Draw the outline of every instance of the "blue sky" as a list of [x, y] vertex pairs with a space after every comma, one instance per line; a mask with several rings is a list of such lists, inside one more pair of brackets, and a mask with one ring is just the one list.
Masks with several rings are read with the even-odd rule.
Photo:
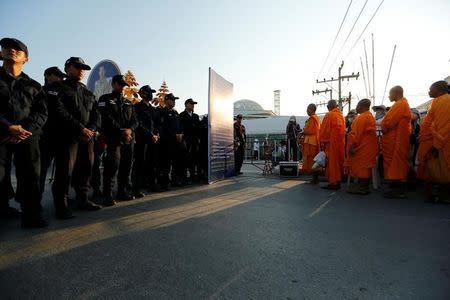
[[[165, 78], [170, 89], [183, 100], [192, 97], [199, 102], [197, 112], [205, 113], [207, 108], [208, 67], [212, 67], [235, 85], [235, 100], [245, 98], [256, 100], [266, 109], [273, 109], [273, 90], [281, 89], [281, 113], [303, 115], [308, 103], [325, 100], [324, 96], [312, 96], [310, 90], [327, 87], [315, 84], [315, 80], [322, 65], [350, 1], [264, 1], [205, 1], [62, 1], [8, 1], [2, 4], [0, 15], [1, 36], [17, 37], [29, 46], [30, 60], [24, 71], [42, 83], [42, 72], [47, 67], [56, 65], [62, 68], [65, 60], [71, 56], [81, 56], [92, 66], [103, 59], [111, 59], [118, 63], [123, 71], [132, 70], [141, 86], [146, 83], [157, 89]], [[412, 105], [428, 100], [426, 94], [431, 83], [450, 75], [450, 43], [447, 37], [450, 27], [449, 17], [450, 1], [386, 0], [355, 48], [346, 59], [343, 74], [361, 71], [359, 57], [363, 55], [362, 40], [366, 40], [371, 57], [370, 34], [375, 34], [376, 101], [380, 103], [394, 43], [398, 46], [389, 85], [402, 84]], [[330, 59], [320, 77], [337, 76], [337, 67], [343, 57], [337, 57], [335, 65], [330, 65], [365, 1], [353, 0], [347, 18]], [[381, 0], [369, 0], [347, 44], [343, 47], [342, 56], [346, 56]], [[361, 77], [358, 81], [344, 82], [343, 89], [345, 94], [349, 91], [361, 98], [365, 96], [364, 85]], [[182, 100], [176, 105], [179, 110], [183, 109]]]

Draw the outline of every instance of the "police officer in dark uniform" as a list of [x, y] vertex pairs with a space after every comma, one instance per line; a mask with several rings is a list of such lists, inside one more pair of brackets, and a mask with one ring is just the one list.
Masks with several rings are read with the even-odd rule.
[[234, 123], [234, 138], [235, 160], [235, 171], [236, 175], [240, 175], [242, 174], [241, 169], [243, 163], [245, 151], [246, 138], [246, 134], [245, 127], [242, 123], [243, 116], [241, 114], [237, 115], [236, 120]]
[[118, 185], [117, 200], [133, 200], [134, 198], [131, 192], [130, 175], [132, 166], [133, 154], [134, 133], [139, 124], [136, 115], [133, 103], [124, 97], [122, 93], [124, 86], [129, 86], [122, 75], [117, 75], [112, 78], [112, 84], [113, 92], [100, 97], [99, 104], [102, 114], [102, 133], [105, 137], [107, 145], [106, 155], [104, 163], [103, 182], [104, 206], [111, 206], [116, 204], [112, 193], [115, 183], [113, 179], [118, 172]]
[[22, 214], [22, 228], [38, 228], [47, 226], [47, 222], [41, 217], [40, 190], [39, 186], [40, 170], [39, 137], [42, 132], [42, 128], [47, 118], [47, 111], [44, 94], [41, 85], [22, 72], [23, 65], [28, 61], [28, 49], [24, 43], [14, 38], [4, 38], [0, 40], [1, 52], [0, 56], [3, 61], [3, 65], [0, 69], [0, 211], [3, 216], [7, 215], [14, 211], [8, 204], [11, 191], [10, 174], [13, 155], [16, 170], [17, 186], [15, 198], [21, 204]]
[[160, 125], [160, 155], [159, 159], [161, 176], [160, 181], [161, 186], [164, 190], [168, 190], [169, 180], [169, 173], [172, 166], [172, 177], [171, 179], [172, 185], [180, 185], [180, 179], [183, 171], [178, 168], [180, 159], [182, 159], [181, 150], [183, 135], [178, 113], [174, 108], [175, 104], [175, 100], [179, 98], [170, 93], [165, 96], [165, 107], [159, 111]]
[[[40, 171], [40, 184], [41, 194], [43, 193], [45, 188], [46, 176], [51, 163], [54, 158], [56, 151], [57, 143], [57, 133], [55, 132], [58, 127], [56, 116], [52, 113], [50, 111], [46, 123], [43, 128], [43, 134], [40, 139], [41, 168]], [[45, 84], [43, 87], [44, 92], [47, 93], [48, 91], [48, 87], [52, 85], [56, 82], [61, 81], [68, 76], [57, 67], [56, 66], [48, 68], [44, 71], [44, 78]], [[49, 99], [47, 96], [47, 101]]]
[[52, 188], [54, 200], [56, 217], [60, 219], [68, 219], [74, 217], [68, 203], [68, 196], [70, 184], [75, 188], [77, 208], [81, 210], [93, 211], [102, 208], [88, 200], [88, 194], [90, 190], [90, 182], [93, 160], [93, 139], [99, 126], [100, 118], [95, 97], [81, 81], [85, 75], [85, 71], [91, 69], [80, 57], [70, 57], [65, 64], [65, 71], [67, 75], [67, 79], [61, 82], [56, 82], [48, 87], [47, 92], [49, 112], [55, 115], [57, 125], [55, 138], [57, 142], [55, 160], [55, 177]]
[[[179, 114], [180, 120], [184, 135], [184, 147], [185, 153], [183, 167], [183, 177], [182, 179], [190, 183], [198, 180], [198, 163], [199, 147], [200, 143], [199, 138], [200, 124], [200, 120], [198, 115], [194, 113], [194, 105], [198, 103], [190, 98], [185, 101], [185, 110]], [[189, 172], [189, 179], [187, 179], [186, 173], [187, 169]]]
[[198, 174], [200, 182], [204, 183], [208, 183], [208, 115], [204, 115], [200, 122], [199, 137], [200, 146], [199, 144], [198, 167]]
[[149, 85], [145, 85], [138, 90], [142, 100], [134, 106], [139, 123], [139, 126], [136, 130], [136, 142], [134, 152], [134, 159], [132, 175], [133, 193], [136, 198], [140, 198], [144, 196], [143, 187], [147, 184], [151, 191], [156, 189], [156, 164], [155, 155], [157, 143], [159, 139], [159, 133], [157, 128], [155, 128], [153, 119], [155, 114], [156, 109], [152, 106], [153, 94], [155, 92]]

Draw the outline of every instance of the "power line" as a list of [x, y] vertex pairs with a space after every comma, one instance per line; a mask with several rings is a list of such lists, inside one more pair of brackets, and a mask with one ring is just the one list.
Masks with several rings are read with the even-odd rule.
[[345, 21], [350, 8], [353, 0], [350, 0], [350, 2], [348, 6], [342, 21], [339, 27], [338, 31], [330, 48], [327, 55], [325, 60], [317, 76], [317, 78], [320, 76], [325, 66], [328, 61], [328, 59], [335, 44], [340, 32]]
[[346, 38], [334, 60], [327, 72], [328, 75], [330, 71], [331, 70], [342, 51], [348, 40], [355, 27], [355, 26], [359, 19], [366, 6], [368, 2], [368, 0], [366, 0], [356, 19], [353, 24]]
[[350, 55], [354, 48], [357, 44], [367, 28], [375, 16], [382, 4], [383, 4], [384, 0], [382, 0], [375, 11], [370, 19], [366, 25], [356, 41], [355, 42], [346, 56], [345, 59]]

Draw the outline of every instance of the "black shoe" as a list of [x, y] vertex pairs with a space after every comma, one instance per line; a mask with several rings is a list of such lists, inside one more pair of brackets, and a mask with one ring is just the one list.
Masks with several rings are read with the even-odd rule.
[[134, 196], [136, 199], [142, 198], [146, 196], [146, 194], [142, 192], [136, 192], [135, 191]]
[[29, 217], [22, 216], [22, 220], [21, 225], [22, 228], [30, 229], [35, 228], [44, 228], [48, 226], [48, 224], [41, 216], [37, 216]]
[[385, 192], [383, 196], [386, 198], [391, 199], [405, 199], [408, 197], [403, 192], [395, 190], [390, 190], [386, 192]]
[[21, 212], [18, 210], [8, 205], [9, 206], [6, 206], [0, 210], [0, 217], [6, 219], [15, 219], [20, 217], [21, 216]]
[[320, 187], [323, 189], [332, 190], [338, 190], [340, 189], [340, 185], [339, 184], [333, 185], [329, 184], [325, 186]]
[[99, 190], [97, 190], [97, 189], [93, 191], [92, 197], [95, 199], [101, 199], [103, 197], [103, 193]]
[[90, 201], [85, 201], [78, 203], [77, 209], [78, 208], [79, 210], [90, 211], [96, 211], [101, 209], [102, 208], [101, 206], [94, 203]]
[[105, 197], [102, 203], [103, 206], [110, 207], [116, 205], [116, 203], [112, 196], [109, 196]]
[[116, 199], [122, 201], [130, 201], [135, 199], [136, 198], [132, 195], [127, 193], [118, 193]]
[[184, 185], [180, 182], [182, 181], [173, 181], [171, 185], [175, 187], [181, 187]]
[[158, 193], [162, 191], [162, 189], [160, 185], [158, 184], [151, 184], [149, 190], [152, 192]]
[[58, 219], [63, 220], [67, 220], [75, 217], [72, 212], [69, 208], [64, 208], [66, 209], [60, 209], [55, 211], [55, 217]]

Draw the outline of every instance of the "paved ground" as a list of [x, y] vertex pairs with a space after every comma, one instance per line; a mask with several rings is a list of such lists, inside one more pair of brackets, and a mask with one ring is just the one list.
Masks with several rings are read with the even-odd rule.
[[[281, 180], [275, 177], [262, 177], [253, 169], [242, 176], [208, 186], [197, 186], [154, 195], [92, 213], [78, 213], [77, 218], [67, 221], [57, 221], [50, 217], [51, 227], [45, 230], [21, 231], [16, 221], [0, 224], [0, 298], [11, 299], [115, 298], [190, 299], [450, 299], [450, 206], [425, 205], [420, 199], [420, 193], [412, 193], [409, 200], [385, 200], [378, 191], [367, 197], [351, 196], [342, 191], [329, 192], [307, 184], [300, 180]], [[51, 215], [51, 202], [47, 196], [46, 210]]]

